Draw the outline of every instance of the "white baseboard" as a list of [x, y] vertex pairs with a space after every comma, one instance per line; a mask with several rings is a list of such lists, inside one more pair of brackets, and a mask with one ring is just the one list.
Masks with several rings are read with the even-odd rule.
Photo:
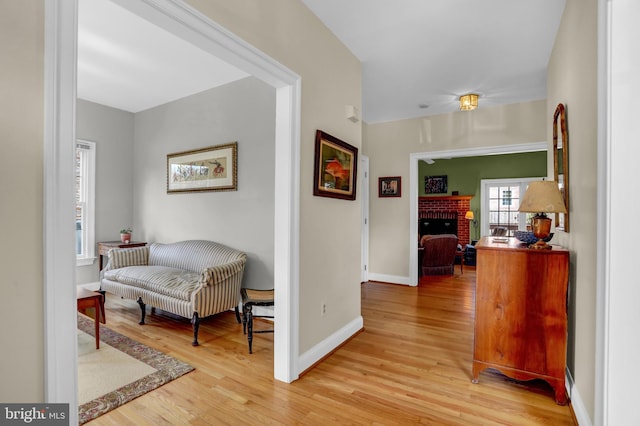
[[381, 274], [373, 273], [369, 273], [367, 278], [371, 281], [376, 281], [396, 284], [407, 285], [411, 286], [410, 277]]
[[576, 387], [572, 376], [568, 368], [566, 370], [565, 386], [566, 385], [567, 392], [570, 398], [573, 411], [578, 422], [578, 426], [592, 426], [593, 424], [591, 419], [580, 395]]
[[94, 282], [88, 283], [78, 285], [78, 287], [86, 288], [86, 289], [94, 291], [100, 289], [100, 284], [102, 284], [98, 281]]
[[363, 328], [363, 320], [362, 316], [358, 316], [358, 317], [304, 353], [300, 355], [298, 362], [299, 374], [303, 372], [312, 366], [336, 348]]
[[[272, 306], [253, 306], [252, 309], [252, 314], [258, 316], [274, 316], [274, 307]], [[263, 318], [264, 320], [273, 322], [273, 318]], [[239, 311], [242, 312], [242, 310]]]

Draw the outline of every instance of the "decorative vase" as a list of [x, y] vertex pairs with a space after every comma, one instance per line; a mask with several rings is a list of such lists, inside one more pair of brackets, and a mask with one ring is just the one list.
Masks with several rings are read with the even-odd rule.
[[121, 240], [121, 242], [125, 244], [129, 244], [131, 240], [131, 233], [122, 233], [120, 234]]

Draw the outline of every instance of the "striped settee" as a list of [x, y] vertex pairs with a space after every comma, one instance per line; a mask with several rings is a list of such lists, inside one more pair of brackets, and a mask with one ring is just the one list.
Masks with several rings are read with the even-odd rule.
[[191, 318], [194, 336], [193, 345], [198, 346], [198, 331], [200, 319], [226, 310], [235, 309], [236, 317], [239, 321], [238, 305], [240, 300], [240, 290], [247, 257], [245, 253], [211, 241], [189, 240], [168, 244], [154, 243], [149, 246], [130, 248], [115, 248], [109, 251], [109, 262], [102, 272], [101, 289], [127, 299], [136, 300], [140, 306], [142, 313], [140, 324], [144, 324], [147, 304], [153, 307], [187, 318]]

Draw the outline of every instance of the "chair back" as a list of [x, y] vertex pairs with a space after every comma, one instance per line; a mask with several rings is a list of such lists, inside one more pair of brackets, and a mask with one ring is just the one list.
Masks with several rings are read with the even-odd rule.
[[508, 229], [505, 227], [496, 227], [491, 230], [491, 236], [495, 236], [499, 237], [502, 236], [506, 236], [508, 232]]
[[422, 264], [423, 275], [449, 274], [453, 274], [453, 267], [458, 244], [458, 236], [451, 234], [442, 234], [438, 235], [424, 235], [421, 240], [421, 245], [423, 249]]

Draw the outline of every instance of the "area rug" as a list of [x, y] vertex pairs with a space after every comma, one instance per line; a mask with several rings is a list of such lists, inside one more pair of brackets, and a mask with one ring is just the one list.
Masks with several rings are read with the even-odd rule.
[[83, 424], [175, 379], [193, 370], [192, 366], [113, 331], [101, 324], [100, 329], [100, 349], [95, 349], [95, 332], [93, 320], [78, 314], [78, 344], [79, 424]]

